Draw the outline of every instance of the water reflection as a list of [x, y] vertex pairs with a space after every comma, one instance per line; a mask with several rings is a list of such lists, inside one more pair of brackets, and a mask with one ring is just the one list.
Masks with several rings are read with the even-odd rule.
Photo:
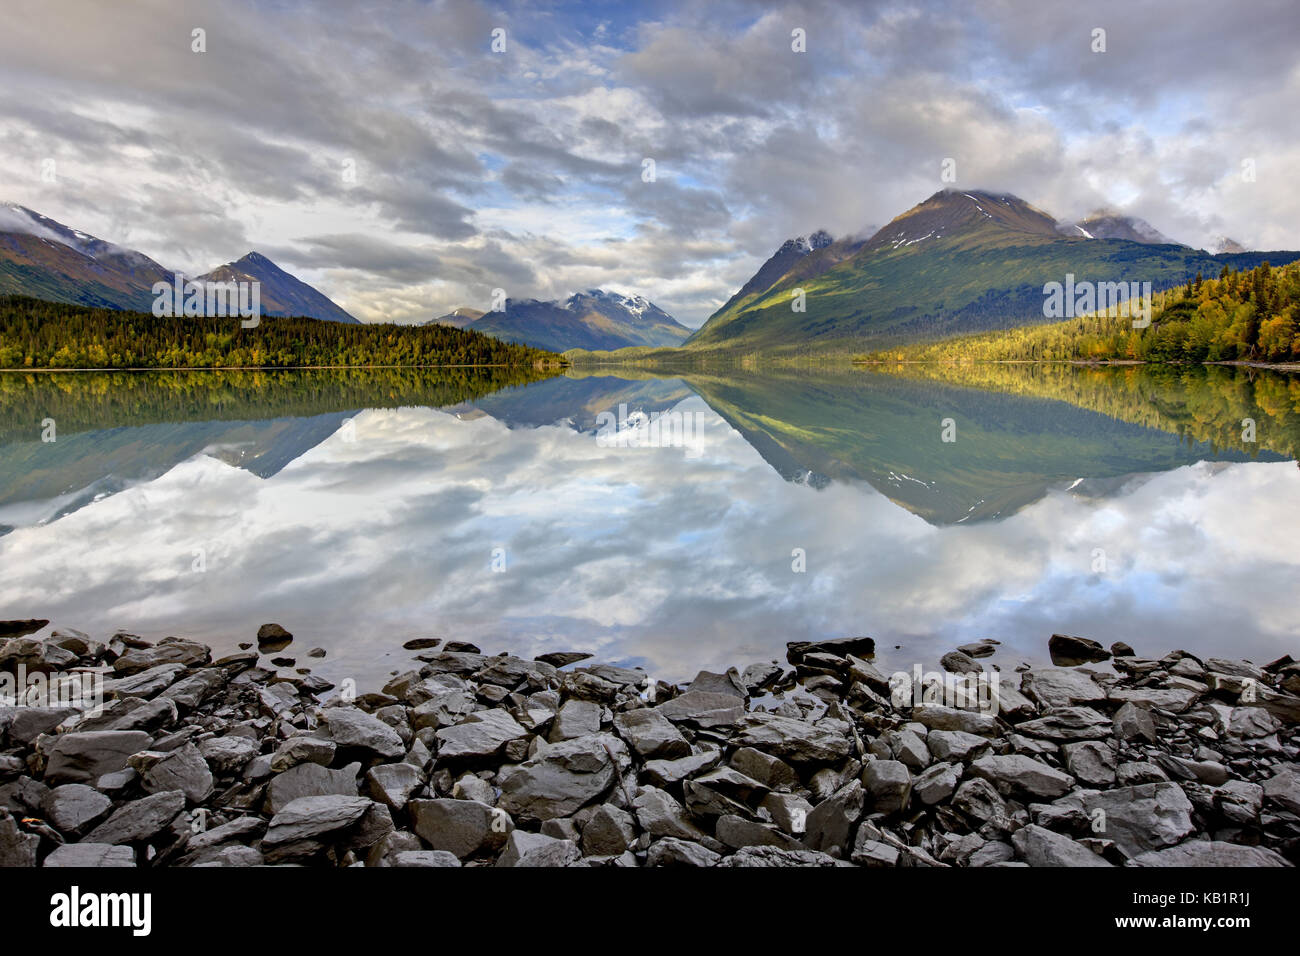
[[[254, 390], [213, 418], [132, 424], [115, 411], [98, 421], [82, 404], [83, 428], [42, 449], [8, 418], [0, 462], [10, 534], [0, 538], [0, 617], [42, 617], [99, 634], [121, 626], [153, 637], [184, 633], [229, 648], [272, 619], [299, 635], [292, 649], [328, 648], [318, 672], [373, 681], [410, 658], [398, 648], [409, 637], [438, 636], [526, 654], [573, 648], [679, 680], [699, 670], [781, 656], [788, 640], [866, 633], [877, 638], [885, 667], [931, 661], [957, 643], [990, 636], [1005, 642], [996, 662], [1043, 658], [1048, 634], [1062, 630], [1159, 654], [1173, 647], [1267, 659], [1300, 649], [1288, 603], [1297, 576], [1300, 482], [1291, 454], [1297, 406], [1292, 381], [1209, 380], [1043, 378], [1019, 395], [1004, 382], [939, 380], [914, 371], [768, 377], [560, 378], [484, 395], [445, 393], [438, 409], [390, 386], [383, 403], [352, 390], [318, 389], [317, 399], [281, 415], [283, 401]], [[603, 448], [594, 437], [595, 416], [619, 404], [702, 415], [700, 455], [673, 448]], [[53, 488], [84, 488], [92, 475], [113, 490], [40, 525], [22, 521], [18, 510], [49, 517], [52, 498], [15, 498], [14, 479], [39, 472]], [[1230, 447], [1228, 426], [1244, 406], [1258, 415], [1259, 447]], [[28, 421], [55, 398], [24, 391], [20, 404]], [[125, 479], [120, 464], [131, 448], [151, 467]], [[957, 442], [940, 442], [940, 419], [957, 422]], [[492, 572], [492, 549], [505, 548], [506, 571]], [[806, 573], [791, 570], [794, 549], [806, 553]]]

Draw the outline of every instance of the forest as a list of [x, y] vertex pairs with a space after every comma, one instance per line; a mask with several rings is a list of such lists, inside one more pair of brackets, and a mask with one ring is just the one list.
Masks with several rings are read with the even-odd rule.
[[1280, 363], [1300, 361], [1300, 262], [1272, 268], [1267, 262], [1253, 269], [1237, 272], [1226, 265], [1216, 279], [1201, 276], [1155, 296], [1154, 320], [1148, 328], [1135, 329], [1128, 313], [1121, 315], [1099, 313], [1055, 323], [959, 337], [878, 351], [863, 357], [866, 361], [1100, 361], [1199, 362], [1242, 361]]
[[121, 368], [278, 368], [340, 366], [558, 366], [564, 361], [557, 355], [519, 344], [508, 343], [477, 332], [438, 325], [346, 324], [307, 318], [267, 317], [256, 328], [242, 329], [238, 320], [219, 317], [156, 317], [151, 314], [66, 304], [19, 296], [0, 296], [0, 369]]

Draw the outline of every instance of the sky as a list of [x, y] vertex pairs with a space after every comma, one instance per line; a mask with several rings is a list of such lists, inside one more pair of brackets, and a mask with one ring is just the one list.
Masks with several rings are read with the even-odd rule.
[[644, 294], [688, 326], [700, 326], [788, 238], [823, 228], [838, 236], [869, 232], [944, 187], [1012, 192], [1068, 222], [1103, 206], [1142, 217], [1173, 239], [1201, 248], [1226, 234], [1251, 249], [1300, 249], [1299, 127], [1300, 9], [1292, 0], [1054, 3], [1013, 0], [761, 4], [744, 0], [636, 3], [302, 2], [295, 0], [6, 0], [0, 57], [0, 197], [194, 275], [258, 250], [365, 321], [422, 322], [463, 306], [488, 308], [495, 288], [514, 298], [556, 298], [594, 287]]

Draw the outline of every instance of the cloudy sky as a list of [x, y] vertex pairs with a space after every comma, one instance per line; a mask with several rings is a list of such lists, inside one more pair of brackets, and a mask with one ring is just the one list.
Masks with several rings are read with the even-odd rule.
[[[629, 3], [303, 2], [291, 0], [6, 0], [0, 47], [0, 196], [194, 274], [258, 249], [365, 320], [423, 321], [463, 304], [486, 308], [495, 287], [514, 297], [554, 298], [591, 286], [644, 293], [688, 325], [700, 325], [785, 238], [825, 227], [837, 236], [879, 226], [940, 188], [943, 160], [956, 160], [957, 186], [1014, 192], [1063, 220], [1105, 205], [1143, 217], [1177, 240], [1199, 247], [1225, 234], [1252, 248], [1300, 248], [1297, 30], [1300, 12], [1292, 0], [1054, 3], [1008, 1], [761, 4], [739, 0]], [[1097, 28], [1105, 30], [1105, 52], [1093, 52]], [[795, 30], [807, 37], [804, 53], [792, 49]], [[654, 182], [643, 180], [644, 160], [654, 159]], [[493, 51], [493, 31], [504, 30], [504, 51]], [[195, 52], [194, 30], [204, 30], [205, 52]]]

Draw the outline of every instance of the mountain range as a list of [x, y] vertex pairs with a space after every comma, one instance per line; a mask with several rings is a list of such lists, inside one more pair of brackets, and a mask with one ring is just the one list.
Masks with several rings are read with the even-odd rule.
[[1172, 242], [1143, 220], [1103, 211], [1067, 226], [1015, 195], [943, 189], [870, 235], [832, 239], [824, 233], [785, 242], [751, 279], [685, 343], [686, 349], [771, 352], [848, 351], [1043, 322], [1043, 285], [1064, 280], [1067, 274], [1093, 282], [1150, 281], [1156, 291], [1186, 282], [1199, 273], [1216, 276], [1225, 264], [1248, 270], [1266, 259], [1276, 265], [1300, 258], [1300, 252], [1225, 252], [1215, 255]]
[[468, 327], [504, 340], [558, 352], [576, 348], [595, 350], [613, 350], [628, 347], [675, 347], [685, 341], [692, 331], [644, 297], [596, 289], [575, 294], [562, 301], [521, 300], [507, 299], [503, 309], [482, 313], [464, 307], [433, 321], [462, 328]]
[[[124, 310], [150, 311], [154, 300], [153, 285], [158, 282], [173, 283], [176, 274], [142, 253], [103, 241], [21, 206], [0, 203], [0, 294], [28, 295], [45, 300]], [[263, 316], [302, 316], [344, 323], [358, 323], [354, 317], [317, 290], [288, 273], [257, 251], [196, 278], [201, 281], [259, 281]]]

